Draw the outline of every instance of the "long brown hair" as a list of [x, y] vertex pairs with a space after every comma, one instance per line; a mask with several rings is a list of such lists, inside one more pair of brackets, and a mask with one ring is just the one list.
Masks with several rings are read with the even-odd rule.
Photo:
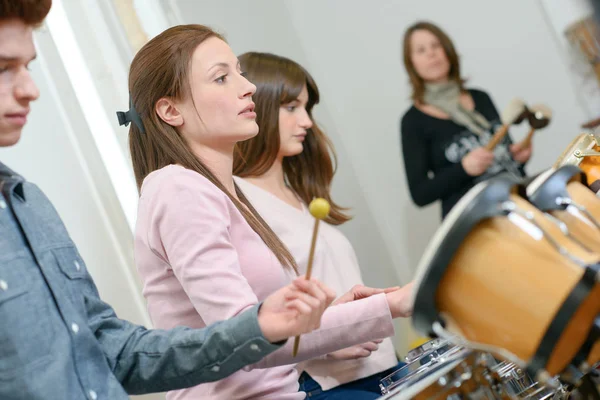
[[136, 182], [139, 190], [145, 177], [152, 172], [172, 164], [179, 164], [204, 176], [228, 196], [252, 228], [256, 232], [284, 266], [292, 267], [297, 273], [297, 266], [291, 254], [256, 211], [236, 185], [235, 189], [240, 202], [230, 193], [208, 167], [194, 154], [186, 141], [177, 129], [163, 121], [155, 111], [155, 106], [159, 99], [166, 97], [180, 100], [192, 95], [189, 78], [192, 56], [196, 48], [207, 39], [214, 37], [224, 40], [222, 36], [207, 27], [200, 25], [182, 25], [170, 28], [154, 38], [141, 48], [132, 61], [129, 76], [129, 87], [132, 104], [143, 122], [144, 133], [132, 122], [129, 133], [129, 142]]
[[412, 100], [418, 103], [422, 103], [425, 87], [425, 82], [418, 74], [412, 62], [411, 53], [412, 53], [411, 44], [411, 37], [414, 32], [420, 30], [425, 30], [437, 37], [443, 49], [450, 64], [449, 74], [448, 78], [459, 83], [461, 91], [465, 92], [464, 85], [464, 81], [461, 77], [460, 70], [460, 60], [452, 41], [446, 33], [439, 27], [431, 22], [419, 21], [408, 28], [404, 34], [403, 45], [403, 54], [404, 64], [409, 77], [413, 89]]
[[313, 78], [304, 68], [292, 60], [269, 53], [248, 52], [239, 57], [242, 69], [247, 73], [248, 79], [258, 88], [252, 99], [256, 105], [257, 121], [259, 128], [259, 134], [253, 138], [237, 144], [238, 151], [234, 154], [234, 174], [243, 177], [260, 176], [267, 172], [275, 161], [280, 149], [279, 114], [281, 106], [297, 99], [305, 84], [310, 98], [305, 108], [314, 125], [308, 130], [303, 146], [303, 151], [296, 156], [284, 157], [283, 162], [284, 175], [292, 189], [304, 203], [309, 204], [315, 196], [324, 198], [331, 204], [331, 211], [325, 222], [336, 225], [342, 224], [352, 218], [344, 213], [346, 209], [333, 202], [330, 193], [331, 182], [335, 173], [337, 158], [331, 141], [321, 130], [312, 117], [312, 109], [319, 101], [319, 90]]
[[17, 19], [30, 26], [36, 27], [41, 24], [47, 15], [52, 5], [52, 0], [0, 0], [0, 21], [5, 21], [11, 19]]

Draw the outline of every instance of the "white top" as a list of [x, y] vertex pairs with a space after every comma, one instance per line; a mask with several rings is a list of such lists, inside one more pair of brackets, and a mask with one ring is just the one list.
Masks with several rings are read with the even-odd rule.
[[[306, 272], [314, 223], [314, 219], [303, 203], [301, 210], [290, 205], [269, 192], [238, 177], [234, 177], [235, 181], [251, 203], [287, 247], [295, 259], [301, 274]], [[354, 285], [363, 283], [355, 251], [346, 237], [335, 227], [322, 221], [319, 226], [318, 235], [313, 264], [312, 276], [320, 280], [336, 291], [339, 296], [350, 290]], [[378, 350], [366, 358], [351, 360], [315, 359], [298, 365], [298, 369], [304, 369], [326, 391], [342, 384], [366, 377], [393, 367], [398, 363], [391, 340], [387, 337], [379, 346]]]

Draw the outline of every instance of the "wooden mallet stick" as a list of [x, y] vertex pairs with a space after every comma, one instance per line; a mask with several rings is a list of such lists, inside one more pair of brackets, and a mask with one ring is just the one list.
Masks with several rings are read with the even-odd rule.
[[[316, 198], [309, 204], [309, 210], [311, 214], [315, 219], [308, 261], [307, 270], [305, 278], [306, 280], [310, 280], [311, 276], [317, 237], [320, 220], [325, 219], [329, 215], [330, 205], [324, 198]], [[293, 357], [297, 356], [300, 340], [300, 336], [296, 336], [295, 339], [293, 349]]]
[[518, 120], [526, 108], [524, 101], [518, 98], [516, 98], [511, 100], [511, 101], [507, 107], [502, 113], [501, 118], [502, 126], [498, 129], [490, 140], [485, 146], [486, 149], [491, 151], [503, 140], [507, 133], [510, 125], [514, 124]]

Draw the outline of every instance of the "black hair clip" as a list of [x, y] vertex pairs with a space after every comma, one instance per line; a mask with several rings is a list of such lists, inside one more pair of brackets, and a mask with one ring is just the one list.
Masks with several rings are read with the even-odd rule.
[[142, 133], [146, 133], [141, 119], [134, 107], [131, 96], [130, 97], [130, 101], [129, 105], [130, 107], [129, 111], [125, 112], [119, 111], [116, 112], [120, 127], [121, 126], [128, 126], [130, 122], [133, 122], [136, 126]]

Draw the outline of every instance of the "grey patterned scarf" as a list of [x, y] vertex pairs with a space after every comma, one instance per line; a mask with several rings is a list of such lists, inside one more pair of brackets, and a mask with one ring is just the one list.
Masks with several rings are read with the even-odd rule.
[[490, 122], [481, 114], [475, 110], [471, 111], [464, 108], [459, 102], [460, 94], [460, 87], [458, 83], [453, 81], [442, 83], [425, 83], [424, 102], [438, 108], [447, 113], [454, 122], [469, 129], [471, 131], [479, 135], [482, 135], [491, 128]]

